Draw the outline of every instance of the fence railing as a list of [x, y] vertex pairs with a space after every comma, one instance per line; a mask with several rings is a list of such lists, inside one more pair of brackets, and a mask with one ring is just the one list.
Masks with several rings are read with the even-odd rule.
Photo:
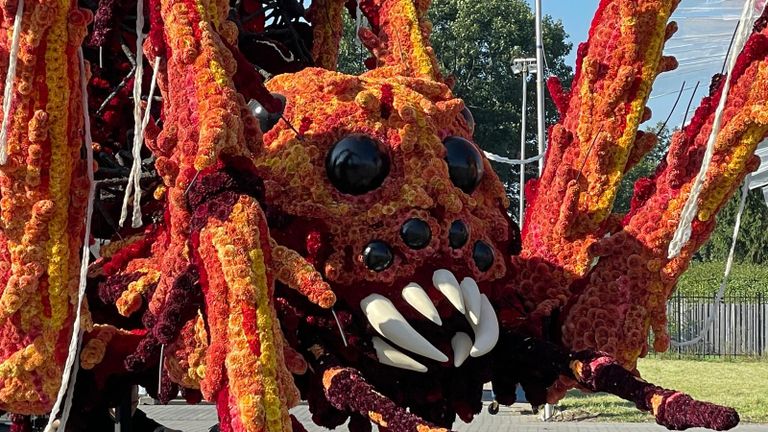
[[690, 341], [700, 334], [709, 316], [713, 316], [714, 322], [706, 329], [703, 339], [692, 345], [680, 347], [671, 346], [668, 353], [690, 356], [768, 356], [768, 297], [762, 294], [752, 295], [727, 295], [716, 305], [714, 295], [710, 297], [675, 294], [667, 303], [668, 317], [668, 329], [670, 337], [673, 341]]

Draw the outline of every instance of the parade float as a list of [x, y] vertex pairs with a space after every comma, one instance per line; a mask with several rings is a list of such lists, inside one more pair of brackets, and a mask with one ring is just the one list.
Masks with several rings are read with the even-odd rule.
[[[116, 406], [133, 385], [141, 385], [162, 402], [181, 394], [191, 404], [204, 399], [217, 405], [221, 431], [304, 430], [287, 410], [306, 399], [315, 423], [331, 428], [348, 422], [349, 431], [370, 431], [373, 424], [392, 432], [447, 430], [457, 417], [468, 422], [482, 409], [483, 383], [491, 382], [498, 402], [512, 404], [519, 384], [533, 405], [556, 401], [570, 388], [613, 393], [630, 401], [671, 430], [699, 426], [722, 430], [738, 424], [737, 412], [647, 383], [638, 376], [635, 362], [649, 351], [649, 331], [656, 351], [668, 349], [665, 303], [694, 254], [714, 228], [717, 212], [759, 162], [753, 151], [768, 132], [768, 16], [764, 13], [750, 26], [727, 74], [716, 76], [689, 124], [674, 134], [668, 154], [652, 176], [637, 181], [629, 214], [610, 211], [622, 176], [654, 146], [657, 136], [637, 130], [650, 114], [646, 104], [655, 77], [677, 65], [662, 49], [677, 27], [670, 19], [676, 0], [601, 0], [586, 43], [579, 46], [575, 79], [567, 92], [554, 79], [548, 84], [561, 118], [550, 128], [543, 174], [526, 184], [527, 206], [522, 233], [510, 218], [504, 187], [472, 138], [475, 120], [439, 69], [425, 16], [430, 2], [409, 0], [313, 1], [305, 14], [286, 2], [183, 0], [73, 2], [69, 0], [13, 0], [2, 3], [1, 68], [4, 79], [0, 144], [0, 409], [13, 413], [16, 431], [28, 426], [28, 416], [50, 414], [67, 430], [84, 430], [92, 415]], [[358, 34], [371, 55], [366, 72], [356, 77], [335, 72], [345, 13], [359, 13], [367, 19]]]

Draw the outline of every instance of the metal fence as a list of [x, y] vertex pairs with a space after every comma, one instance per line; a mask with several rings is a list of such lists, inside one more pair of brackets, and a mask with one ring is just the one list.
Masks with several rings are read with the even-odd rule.
[[683, 356], [768, 356], [768, 296], [761, 294], [751, 296], [741, 295], [725, 296], [720, 303], [715, 304], [715, 297], [691, 296], [676, 294], [667, 303], [669, 321], [668, 330], [672, 341], [685, 341], [693, 339], [699, 335], [709, 316], [714, 316], [714, 321], [706, 330], [703, 339], [693, 345], [682, 347], [670, 347], [668, 353]]

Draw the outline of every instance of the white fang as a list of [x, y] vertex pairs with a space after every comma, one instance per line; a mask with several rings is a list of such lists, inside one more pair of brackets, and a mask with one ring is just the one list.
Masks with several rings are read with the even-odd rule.
[[470, 352], [471, 357], [479, 357], [491, 351], [498, 341], [499, 335], [499, 326], [496, 314], [491, 304], [486, 295], [481, 294], [481, 310], [480, 321], [477, 326], [473, 326], [475, 334], [475, 340]]
[[409, 283], [402, 291], [402, 296], [405, 301], [422, 315], [432, 321], [436, 324], [441, 326], [442, 322], [437, 310], [426, 292], [417, 283]]
[[473, 343], [470, 337], [466, 333], [462, 332], [457, 332], [454, 336], [451, 341], [451, 345], [453, 350], [454, 358], [454, 367], [460, 367], [469, 356]]
[[373, 337], [372, 340], [375, 351], [379, 362], [385, 365], [391, 366], [423, 373], [427, 371], [427, 367], [401, 352], [387, 343], [379, 337]]
[[451, 271], [443, 269], [439, 269], [434, 272], [432, 281], [434, 285], [449, 301], [456, 309], [463, 314], [465, 313], [465, 309], [462, 295], [459, 283]]
[[362, 309], [371, 325], [378, 333], [397, 345], [412, 352], [439, 362], [444, 362], [448, 360], [447, 356], [441, 352], [410, 325], [390, 300], [380, 294], [372, 294], [362, 300], [360, 304]]
[[464, 304], [467, 310], [467, 314], [472, 324], [477, 325], [479, 324], [481, 309], [481, 300], [479, 288], [474, 279], [468, 277], [463, 279], [460, 285], [462, 292]]

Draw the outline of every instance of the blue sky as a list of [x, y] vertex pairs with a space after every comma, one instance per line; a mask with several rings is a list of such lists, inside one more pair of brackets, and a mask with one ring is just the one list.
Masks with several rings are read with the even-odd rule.
[[[692, 104], [691, 111], [695, 108], [708, 87], [712, 75], [721, 69], [732, 33], [737, 23], [744, 0], [682, 0], [672, 18], [679, 24], [679, 31], [666, 45], [665, 54], [676, 56], [680, 64], [678, 70], [663, 74], [656, 81], [649, 103], [654, 116], [646, 125], [653, 125], [658, 121], [663, 121], [669, 115], [683, 81], [686, 81], [684, 92], [669, 122], [669, 127], [679, 127], [683, 120], [686, 106], [698, 79], [700, 83]], [[575, 48], [578, 44], [586, 39], [591, 20], [599, 2], [598, 0], [542, 0], [543, 13], [561, 20]], [[568, 56], [568, 63], [573, 67], [575, 62], [575, 52]]]

